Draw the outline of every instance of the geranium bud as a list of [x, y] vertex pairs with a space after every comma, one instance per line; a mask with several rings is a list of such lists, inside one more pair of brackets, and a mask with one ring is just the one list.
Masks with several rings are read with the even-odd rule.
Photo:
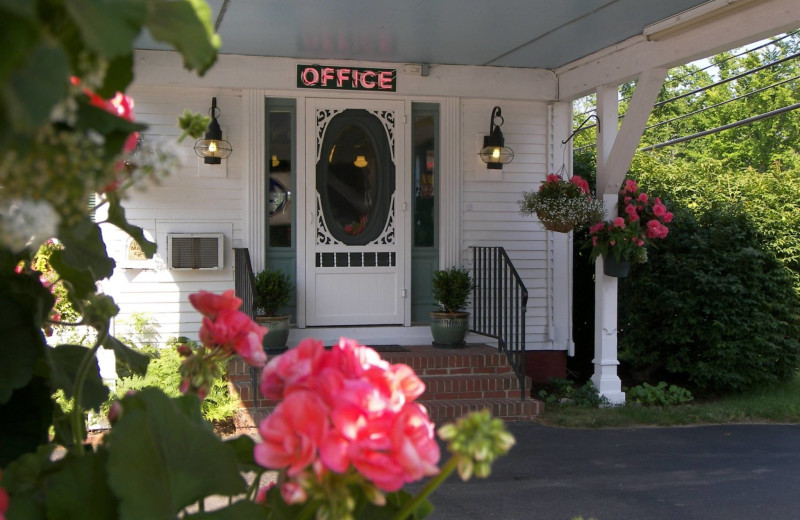
[[113, 401], [109, 409], [108, 418], [110, 423], [113, 424], [122, 417], [123, 409], [122, 404], [118, 401]]
[[193, 352], [191, 348], [188, 346], [184, 344], [180, 345], [179, 344], [176, 348], [178, 353], [181, 357], [186, 357], [191, 356]]

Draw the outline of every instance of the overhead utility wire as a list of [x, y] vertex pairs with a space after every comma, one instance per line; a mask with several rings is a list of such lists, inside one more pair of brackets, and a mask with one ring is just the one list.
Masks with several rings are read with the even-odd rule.
[[795, 80], [800, 79], [800, 75], [778, 82], [774, 83], [765, 87], [751, 91], [745, 94], [717, 103], [680, 116], [651, 125], [645, 127], [644, 131], [654, 128], [683, 119], [690, 116], [694, 115], [713, 109], [731, 102], [739, 100], [767, 90]]
[[[800, 57], [800, 53], [796, 53], [791, 55], [733, 76], [729, 78], [726, 78], [710, 85], [698, 88], [693, 90], [662, 101], [658, 102], [653, 105], [653, 108], [659, 107], [671, 102], [708, 90], [719, 85], [733, 81], [767, 68], [790, 60], [795, 58]], [[587, 125], [582, 130], [586, 130], [594, 127], [596, 125]], [[618, 119], [622, 119], [625, 114], [618, 116]]]
[[[676, 78], [670, 79], [668, 83], [673, 83], [688, 77], [696, 75], [697, 73], [711, 68], [718, 67], [719, 65], [737, 57], [756, 51], [782, 40], [790, 36], [800, 33], [800, 29], [794, 32], [788, 33], [780, 38], [771, 41], [754, 48], [746, 50], [738, 54], [730, 56], [718, 62], [709, 64], [709, 65], [691, 73]], [[620, 101], [627, 101], [631, 99], [631, 95], [626, 97], [620, 98]], [[589, 110], [577, 115], [582, 115], [591, 112], [591, 110]]]
[[792, 105], [788, 106], [755, 116], [741, 120], [718, 127], [675, 139], [653, 145], [639, 149], [638, 151], [653, 151], [665, 147], [723, 131], [729, 129], [744, 125], [795, 110], [800, 108], [800, 102]]
[[[795, 110], [800, 109], [800, 103], [795, 104], [784, 107], [765, 113], [707, 130], [693, 134], [638, 149], [637, 151], [641, 152], [652, 151], [669, 146], [709, 135], [762, 120]], [[574, 149], [574, 153], [582, 150], [596, 146], [596, 143], [591, 143]]]
[[732, 55], [717, 62], [710, 63], [710, 64], [695, 71], [686, 74], [682, 76], [670, 79], [669, 83], [677, 82], [685, 78], [696, 75], [698, 73], [712, 68], [719, 67], [719, 65], [733, 59], [762, 49], [789, 37], [800, 33], [800, 30], [796, 30], [774, 40], [771, 40], [759, 46], [745, 50], [737, 54]]

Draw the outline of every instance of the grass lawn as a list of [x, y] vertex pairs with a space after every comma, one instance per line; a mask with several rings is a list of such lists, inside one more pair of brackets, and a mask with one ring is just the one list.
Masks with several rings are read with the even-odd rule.
[[760, 423], [764, 422], [787, 423], [800, 423], [800, 373], [794, 380], [772, 388], [713, 399], [697, 400], [684, 405], [646, 407], [631, 403], [621, 406], [596, 409], [564, 405], [550, 404], [545, 407], [545, 412], [540, 419], [542, 423], [555, 426], [597, 428], [608, 427], [659, 426], [732, 423]]

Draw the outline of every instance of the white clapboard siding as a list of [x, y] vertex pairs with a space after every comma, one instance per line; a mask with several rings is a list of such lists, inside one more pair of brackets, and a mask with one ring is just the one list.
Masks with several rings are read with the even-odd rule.
[[[176, 151], [181, 163], [170, 175], [144, 191], [130, 190], [123, 203], [128, 221], [141, 227], [159, 247], [155, 260], [147, 263], [147, 269], [131, 268], [119, 259], [124, 257], [129, 238], [113, 226], [103, 225], [103, 231], [110, 254], [119, 260], [114, 277], [103, 284], [103, 289], [113, 296], [121, 311], [114, 321], [114, 333], [123, 337], [131, 334], [132, 315], [143, 315], [157, 323], [161, 344], [172, 337], [183, 336], [196, 340], [202, 317], [190, 306], [188, 296], [202, 289], [219, 293], [233, 288], [233, 247], [241, 245], [243, 234], [242, 173], [246, 158], [242, 135], [242, 99], [240, 91], [231, 89], [214, 89], [134, 86], [128, 92], [134, 99], [135, 120], [150, 125], [144, 133], [151, 142], [169, 145]], [[198, 271], [173, 271], [167, 269], [166, 246], [168, 233], [198, 233], [221, 231], [224, 235], [225, 261], [222, 270]], [[187, 109], [207, 115], [213, 97], [217, 97], [218, 120], [223, 131], [223, 138], [231, 142], [234, 149], [232, 155], [220, 165], [205, 165], [192, 150], [195, 140], [189, 137], [177, 144], [177, 139], [181, 132], [177, 125], [178, 118]]]
[[[528, 289], [529, 297], [526, 315], [526, 344], [529, 349], [552, 349], [550, 333], [552, 325], [548, 291], [552, 289], [548, 268], [550, 243], [547, 235], [533, 218], [520, 215], [518, 204], [523, 191], [535, 190], [548, 173], [548, 109], [546, 104], [487, 100], [463, 100], [461, 104], [462, 167], [463, 171], [462, 198], [462, 223], [463, 257], [467, 265], [471, 265], [472, 255], [469, 246], [503, 246]], [[500, 106], [505, 121], [501, 128], [507, 146], [514, 150], [514, 159], [501, 170], [488, 170], [476, 155], [484, 137], [489, 131], [489, 120], [493, 106]]]

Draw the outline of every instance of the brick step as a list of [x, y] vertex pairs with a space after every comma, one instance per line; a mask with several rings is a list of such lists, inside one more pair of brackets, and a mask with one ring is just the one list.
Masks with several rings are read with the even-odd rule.
[[[540, 401], [528, 398], [523, 401], [517, 398], [463, 399], [428, 401], [419, 402], [427, 409], [430, 418], [437, 426], [463, 417], [473, 411], [478, 411], [489, 408], [493, 416], [510, 422], [527, 421], [533, 421], [543, 412], [544, 406]], [[237, 431], [255, 430], [262, 419], [273, 411], [274, 406], [261, 406], [257, 410], [247, 409], [240, 409], [235, 418]]]
[[485, 374], [478, 376], [473, 374], [461, 375], [424, 376], [421, 378], [426, 386], [426, 391], [417, 399], [421, 401], [440, 400], [490, 398], [502, 398], [513, 397], [520, 398], [520, 384], [516, 375], [511, 372], [500, 374]]
[[492, 416], [500, 418], [506, 421], [533, 421], [544, 409], [543, 403], [528, 397], [523, 401], [518, 398], [475, 399], [427, 401], [422, 403], [428, 410], [431, 420], [438, 424], [449, 422], [462, 417], [473, 411], [478, 411], [486, 408], [490, 409]]

